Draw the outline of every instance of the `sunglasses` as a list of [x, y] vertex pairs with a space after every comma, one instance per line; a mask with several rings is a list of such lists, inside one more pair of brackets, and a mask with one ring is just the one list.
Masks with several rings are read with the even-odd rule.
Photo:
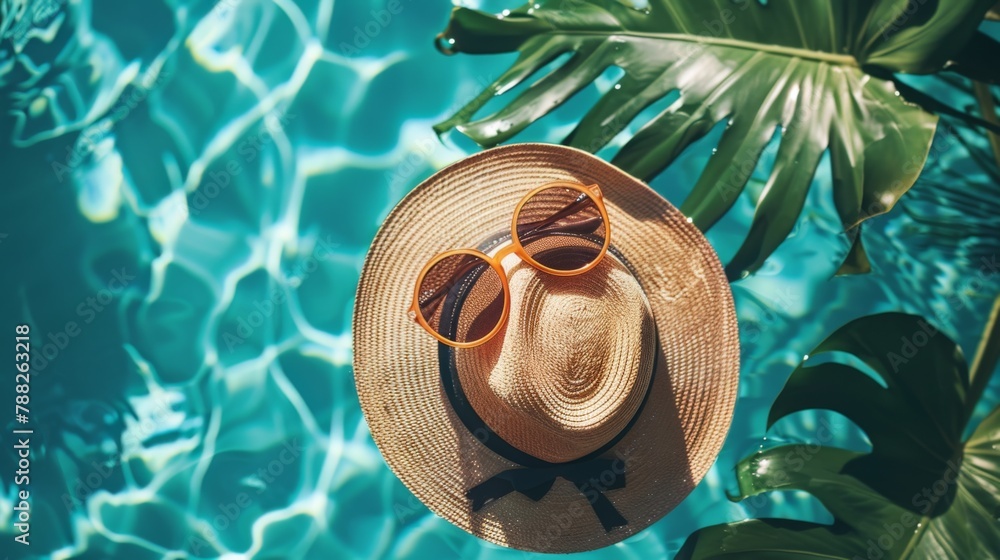
[[511, 224], [511, 243], [491, 256], [474, 249], [459, 249], [442, 252], [428, 261], [417, 278], [409, 316], [439, 341], [452, 347], [465, 348], [481, 345], [497, 334], [506, 323], [510, 308], [510, 290], [507, 276], [501, 264], [503, 258], [512, 253], [537, 270], [557, 276], [579, 275], [596, 267], [607, 252], [610, 242], [610, 224], [602, 193], [597, 185], [585, 186], [574, 182], [556, 181], [537, 187], [523, 197], [515, 207]]

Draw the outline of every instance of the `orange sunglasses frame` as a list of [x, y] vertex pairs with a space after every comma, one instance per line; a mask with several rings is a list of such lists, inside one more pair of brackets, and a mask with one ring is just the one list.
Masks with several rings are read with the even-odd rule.
[[[510, 308], [510, 290], [507, 276], [501, 264], [502, 260], [511, 253], [517, 254], [520, 259], [536, 269], [557, 276], [575, 276], [586, 272], [596, 267], [605, 256], [610, 245], [611, 227], [600, 187], [596, 184], [588, 186], [568, 181], [554, 181], [535, 188], [524, 196], [516, 205], [511, 223], [511, 244], [500, 249], [492, 257], [476, 249], [456, 249], [440, 253], [427, 262], [421, 271], [415, 284], [413, 300], [408, 311], [409, 316], [435, 338], [446, 345], [458, 348], [471, 348], [485, 343], [495, 336], [504, 326], [508, 320]], [[477, 257], [488, 263], [501, 279], [504, 293], [504, 306], [500, 319], [492, 330], [482, 338], [469, 342], [459, 342], [451, 341], [434, 330], [426, 321], [419, 310], [420, 287], [424, 278], [433, 266], [445, 258], [463, 254]], [[524, 205], [538, 193], [551, 188], [567, 188], [578, 191], [590, 197], [598, 208], [605, 228], [604, 243], [597, 257], [585, 266], [578, 269], [567, 271], [549, 268], [531, 258], [523, 246], [517, 234], [518, 217]]]

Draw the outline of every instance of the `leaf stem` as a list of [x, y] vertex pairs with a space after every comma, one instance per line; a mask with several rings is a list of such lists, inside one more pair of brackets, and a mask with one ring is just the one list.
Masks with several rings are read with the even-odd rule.
[[906, 547], [897, 560], [908, 560], [923, 536], [923, 533], [928, 529], [931, 518], [925, 514], [917, 524], [918, 529], [917, 530], [912, 537], [910, 537]]
[[1000, 307], [1000, 295], [995, 299], [990, 313], [976, 354], [970, 365], [970, 389], [968, 402], [967, 419], [971, 416], [973, 411], [988, 383], [992, 373], [1000, 359]]
[[[856, 58], [850, 55], [844, 55], [806, 49], [719, 37], [712, 37], [675, 33], [659, 33], [624, 30], [605, 33], [612, 36], [627, 36], [672, 41], [694, 42], [695, 43], [716, 46], [723, 46], [813, 60], [828, 62], [835, 64], [853, 67], [861, 67]], [[593, 31], [564, 31], [560, 30], [559, 35], [595, 35]]]
[[[973, 88], [974, 94], [978, 102], [984, 120], [996, 125], [1000, 125], [1000, 117], [997, 116], [996, 107], [988, 85], [978, 81], [973, 81]], [[1000, 165], [1000, 134], [987, 130], [987, 136], [991, 145], [994, 157], [999, 167]]]

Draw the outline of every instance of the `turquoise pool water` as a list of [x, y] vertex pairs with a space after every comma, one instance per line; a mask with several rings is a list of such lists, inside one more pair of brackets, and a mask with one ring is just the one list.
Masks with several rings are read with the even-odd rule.
[[[51, 341], [52, 349], [34, 356], [32, 423], [36, 428], [31, 558], [301, 558], [510, 559], [531, 556], [477, 540], [427, 511], [388, 470], [366, 430], [352, 379], [350, 318], [361, 262], [382, 219], [401, 197], [431, 172], [477, 149], [456, 137], [440, 143], [429, 127], [461, 106], [506, 68], [512, 57], [441, 56], [431, 44], [449, 16], [450, 3], [401, 0], [387, 19], [382, 1], [280, 0], [162, 1], [56, 0], [33, 3], [3, 0], [0, 52], [0, 96], [3, 100], [0, 255], [3, 265], [0, 330], [29, 323], [38, 348]], [[925, 315], [971, 353], [998, 289], [1000, 170], [980, 157], [987, 145], [970, 130], [941, 128], [922, 179], [891, 213], [866, 225], [865, 238], [875, 274], [832, 279], [847, 246], [831, 204], [829, 171], [823, 163], [796, 230], [756, 275], [733, 284], [743, 343], [740, 395], [728, 440], [713, 469], [681, 506], [640, 535], [578, 558], [611, 559], [670, 557], [693, 529], [729, 520], [773, 516], [830, 521], [825, 508], [805, 494], [781, 493], [738, 505], [727, 500], [736, 460], [774, 441], [810, 441], [824, 421], [833, 426], [837, 444], [864, 450], [865, 438], [842, 416], [814, 412], [796, 414], [764, 434], [766, 412], [790, 371], [822, 337], [852, 318], [889, 309]], [[710, 134], [652, 183], [657, 191], [678, 205], [718, 139]], [[560, 141], [578, 112], [616, 81], [610, 72], [591, 89], [524, 133], [518, 140]], [[752, 203], [745, 197], [708, 236], [724, 260], [733, 254], [751, 218]], [[12, 494], [0, 502], [1, 552], [19, 559], [26, 551], [11, 544]], [[959, 107], [972, 99], [939, 79], [914, 79], [914, 83]], [[979, 413], [1000, 403], [1000, 381], [993, 381]], [[22, 8], [34, 19], [28, 28], [11, 24]], [[14, 471], [6, 453], [0, 460], [3, 477]], [[479, 7], [499, 10], [513, 5], [492, 0]], [[764, 176], [758, 173], [749, 190], [759, 192]]]

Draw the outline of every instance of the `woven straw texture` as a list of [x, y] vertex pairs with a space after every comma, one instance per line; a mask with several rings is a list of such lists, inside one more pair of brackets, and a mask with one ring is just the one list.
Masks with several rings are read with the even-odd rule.
[[[391, 469], [429, 509], [468, 532], [495, 543], [525, 550], [559, 553], [590, 550], [613, 544], [649, 526], [675, 507], [704, 476], [720, 450], [730, 424], [738, 387], [739, 355], [737, 324], [731, 294], [717, 255], [700, 232], [679, 211], [639, 181], [586, 152], [548, 144], [516, 144], [484, 151], [443, 169], [417, 187], [391, 212], [377, 235], [362, 270], [354, 314], [354, 362], [356, 387], [372, 436]], [[441, 385], [437, 342], [407, 316], [418, 271], [436, 253], [455, 248], [475, 248], [486, 239], [509, 231], [514, 206], [532, 188], [557, 179], [601, 186], [610, 218], [612, 247], [627, 261], [636, 284], [622, 278], [623, 265], [611, 261], [580, 277], [559, 278], [555, 291], [578, 282], [577, 301], [589, 302], [577, 314], [557, 311], [565, 306], [546, 304], [539, 288], [553, 279], [504, 259], [512, 290], [512, 313], [506, 329], [487, 345], [455, 352], [460, 376], [478, 413], [499, 435], [532, 453], [549, 442], [554, 457], [570, 457], [601, 446], [628, 420], [649, 380], [650, 353], [655, 354], [655, 369], [646, 402], [632, 427], [605, 456], [622, 460], [627, 485], [604, 493], [629, 524], [605, 532], [585, 496], [574, 484], [560, 478], [539, 502], [514, 491], [474, 513], [465, 491], [502, 471], [520, 467], [488, 449], [456, 416]], [[572, 384], [574, 374], [565, 370], [570, 363], [592, 387], [575, 396], [538, 384], [539, 380]], [[592, 314], [599, 274], [608, 276], [609, 301]], [[660, 346], [649, 349], [648, 317], [651, 312]], [[506, 347], [510, 340], [546, 349], [542, 352]], [[616, 330], [616, 338], [594, 346], [599, 333]], [[518, 371], [519, 366], [536, 376], [534, 390]], [[598, 328], [579, 325], [580, 316], [602, 321]], [[557, 328], [540, 324], [546, 316], [563, 324]], [[523, 435], [531, 422], [539, 426], [532, 435]]]
[[478, 348], [456, 352], [456, 369], [464, 392], [476, 412], [495, 433], [516, 448], [548, 462], [559, 463], [580, 458], [603, 447], [625, 428], [640, 407], [648, 389], [656, 351], [656, 334], [653, 316], [640, 285], [623, 264], [609, 254], [595, 269], [575, 277], [557, 277], [539, 272], [511, 255], [504, 261], [511, 289], [511, 314], [505, 331]]

